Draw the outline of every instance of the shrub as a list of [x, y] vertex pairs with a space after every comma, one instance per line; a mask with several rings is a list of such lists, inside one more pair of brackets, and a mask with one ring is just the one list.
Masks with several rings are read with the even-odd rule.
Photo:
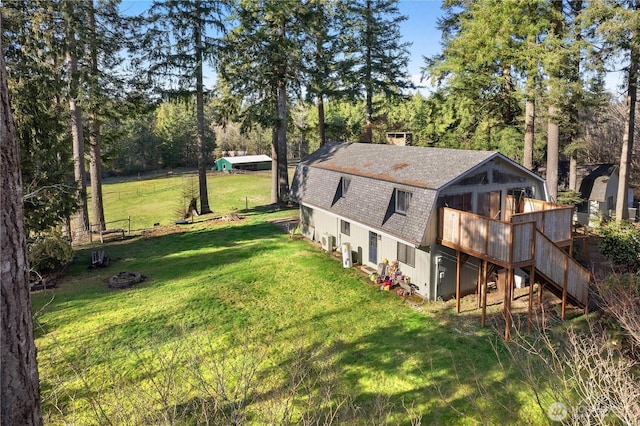
[[52, 272], [61, 269], [70, 263], [73, 258], [74, 253], [70, 242], [62, 236], [60, 232], [52, 232], [52, 233], [40, 235], [28, 244], [28, 257], [30, 268], [40, 273]]
[[601, 241], [599, 246], [601, 253], [615, 264], [629, 270], [636, 270], [640, 269], [640, 231], [628, 224], [622, 224], [610, 223], [601, 228]]

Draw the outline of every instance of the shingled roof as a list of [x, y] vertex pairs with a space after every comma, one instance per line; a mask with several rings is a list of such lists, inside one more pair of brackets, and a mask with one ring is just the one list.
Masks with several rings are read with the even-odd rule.
[[613, 174], [617, 173], [617, 166], [610, 164], [595, 164], [593, 165], [586, 165], [578, 168], [577, 175], [579, 191], [583, 200], [591, 200], [601, 202], [606, 202], [606, 188], [610, 178]]
[[[293, 200], [366, 225], [417, 245], [421, 244], [437, 198], [438, 191], [467, 173], [497, 156], [504, 157], [497, 152], [353, 143], [331, 143], [323, 146], [297, 167], [290, 194]], [[396, 189], [412, 192], [410, 207], [406, 214], [395, 213], [394, 196]], [[346, 195], [338, 194], [342, 177], [348, 177], [351, 181]]]

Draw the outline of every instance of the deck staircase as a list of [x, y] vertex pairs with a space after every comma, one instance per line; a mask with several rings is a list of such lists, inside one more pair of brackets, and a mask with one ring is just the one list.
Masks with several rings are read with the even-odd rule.
[[507, 215], [507, 221], [501, 221], [449, 208], [441, 208], [439, 216], [439, 243], [460, 252], [511, 270], [519, 268], [535, 274], [536, 281], [544, 283], [545, 287], [562, 299], [577, 307], [586, 309], [588, 305], [590, 273], [569, 255], [572, 246], [571, 209], [562, 207], [537, 210]]

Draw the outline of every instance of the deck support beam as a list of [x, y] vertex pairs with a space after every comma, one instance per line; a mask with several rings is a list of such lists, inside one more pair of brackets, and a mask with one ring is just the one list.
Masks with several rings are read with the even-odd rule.
[[488, 268], [488, 263], [485, 259], [482, 263], [483, 276], [481, 283], [481, 300], [482, 310], [481, 323], [481, 327], [485, 327], [486, 320], [487, 292]]
[[569, 257], [565, 257], [564, 266], [563, 285], [562, 296], [561, 319], [565, 320], [566, 303], [567, 299], [568, 276], [568, 267]]
[[457, 258], [456, 265], [456, 311], [459, 315], [460, 311], [461, 289], [461, 273], [462, 269], [461, 260], [461, 251], [457, 250], [456, 253]]
[[507, 276], [505, 285], [504, 304], [505, 328], [505, 334], [504, 338], [506, 342], [510, 340], [511, 316], [511, 297], [513, 282], [513, 278], [514, 270], [511, 268], [507, 268]]
[[535, 281], [535, 267], [532, 266], [530, 271], [529, 278], [529, 287], [528, 310], [528, 324], [527, 333], [530, 334], [532, 326], [532, 316], [533, 294], [533, 288]]

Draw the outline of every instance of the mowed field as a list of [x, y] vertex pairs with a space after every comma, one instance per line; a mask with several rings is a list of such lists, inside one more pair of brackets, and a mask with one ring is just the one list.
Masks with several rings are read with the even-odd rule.
[[[547, 420], [504, 349], [500, 331], [480, 327], [474, 302], [463, 302], [463, 314], [456, 315], [453, 303], [433, 302], [416, 308], [390, 292], [383, 292], [356, 269], [343, 269], [341, 263], [304, 239], [294, 238], [272, 221], [296, 215], [297, 211], [270, 208], [270, 178], [268, 174], [210, 175], [209, 194], [213, 214], [196, 217], [193, 224], [175, 225], [175, 212], [192, 181], [188, 175], [106, 184], [103, 189], [107, 222], [131, 216], [132, 236], [79, 247], [68, 275], [56, 288], [33, 293], [33, 302], [45, 424], [188, 424], [351, 424], [355, 425], [468, 424], [547, 424]], [[147, 277], [141, 284], [120, 291], [107, 287], [108, 278], [121, 271], [138, 272]], [[88, 269], [92, 250], [104, 249], [112, 261], [106, 268]], [[243, 220], [227, 222], [219, 218], [235, 211]]]

